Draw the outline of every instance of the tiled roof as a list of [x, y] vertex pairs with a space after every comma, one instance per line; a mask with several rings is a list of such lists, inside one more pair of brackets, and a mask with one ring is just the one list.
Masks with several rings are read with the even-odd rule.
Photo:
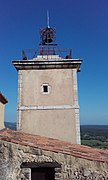
[[0, 102], [3, 102], [1, 103], [6, 104], [8, 102], [6, 98], [5, 98], [1, 92], [0, 93]]
[[41, 149], [58, 153], [58, 152], [61, 153], [73, 156], [79, 158], [87, 159], [92, 161], [107, 162], [108, 164], [108, 150], [104, 150], [93, 148], [86, 146], [76, 144], [72, 144], [68, 142], [62, 141], [59, 140], [46, 137], [40, 137], [42, 136], [28, 134], [23, 132], [15, 131], [9, 129], [5, 129], [0, 131], [0, 140], [1, 140], [14, 143], [17, 144]]

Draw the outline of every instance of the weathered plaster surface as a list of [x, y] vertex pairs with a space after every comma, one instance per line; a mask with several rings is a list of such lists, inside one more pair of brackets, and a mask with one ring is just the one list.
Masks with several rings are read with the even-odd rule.
[[4, 113], [5, 105], [4, 104], [0, 102], [0, 129], [3, 129], [4, 127]]
[[[63, 140], [68, 141], [75, 143], [76, 141], [75, 136], [76, 138], [75, 129], [75, 121], [73, 120], [74, 118], [74, 110], [72, 109], [61, 109], [56, 110], [52, 109], [54, 110], [31, 110], [23, 111], [22, 114], [22, 124], [21, 129], [23, 129], [23, 132], [28, 132], [31, 134], [32, 134], [49, 137]], [[25, 124], [26, 122], [26, 126]]]
[[[18, 77], [19, 75], [18, 82], [18, 119], [17, 130], [19, 130], [30, 133], [59, 139], [74, 143], [80, 143], [79, 117], [78, 105], [77, 88], [77, 69], [73, 70], [74, 69], [58, 69], [54, 68], [56, 69], [51, 69], [33, 70], [35, 69], [27, 70], [19, 70]], [[50, 88], [50, 93], [44, 94], [42, 93], [41, 88], [43, 84], [48, 84]]]

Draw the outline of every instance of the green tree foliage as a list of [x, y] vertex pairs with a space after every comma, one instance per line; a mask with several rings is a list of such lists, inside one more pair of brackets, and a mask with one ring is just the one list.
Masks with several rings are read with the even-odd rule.
[[81, 128], [81, 144], [93, 147], [100, 148], [108, 149], [108, 125], [82, 125]]

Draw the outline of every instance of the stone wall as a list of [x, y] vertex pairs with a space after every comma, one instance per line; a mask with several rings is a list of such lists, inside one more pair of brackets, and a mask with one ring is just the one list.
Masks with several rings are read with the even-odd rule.
[[0, 91], [0, 130], [4, 128], [4, 117], [5, 105], [8, 101], [7, 100]]
[[52, 163], [56, 162], [61, 166], [56, 168], [55, 169], [55, 180], [72, 180], [76, 179], [81, 180], [108, 180], [108, 163], [87, 160], [82, 158], [73, 157], [73, 156], [55, 152], [48, 151], [37, 148], [33, 148], [28, 146], [21, 145], [8, 142], [1, 140], [0, 143], [0, 180], [31, 180], [31, 168], [25, 167], [22, 168], [22, 164], [25, 163], [33, 163], [34, 165], [40, 163], [48, 163], [48, 162]]

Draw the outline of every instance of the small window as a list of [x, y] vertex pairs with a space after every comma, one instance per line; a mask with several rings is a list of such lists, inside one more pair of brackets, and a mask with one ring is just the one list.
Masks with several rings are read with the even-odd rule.
[[40, 92], [43, 94], [50, 94], [51, 92], [51, 86], [49, 84], [45, 83], [43, 84], [42, 84], [40, 88]]
[[47, 93], [48, 91], [48, 85], [43, 85], [43, 92]]

